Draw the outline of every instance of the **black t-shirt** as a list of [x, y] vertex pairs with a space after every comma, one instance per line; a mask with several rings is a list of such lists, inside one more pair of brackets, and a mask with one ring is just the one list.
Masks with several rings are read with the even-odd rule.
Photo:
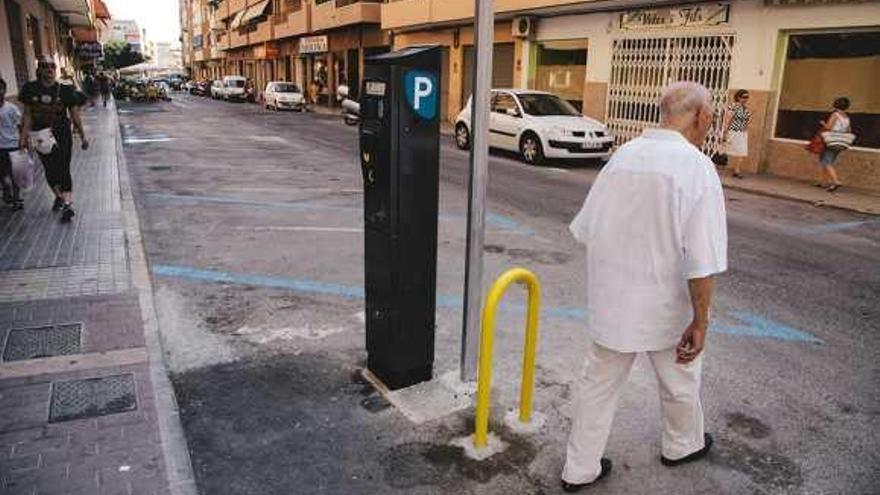
[[75, 106], [81, 106], [85, 102], [82, 94], [78, 92], [74, 86], [56, 82], [50, 86], [46, 86], [38, 81], [30, 81], [23, 86], [19, 95], [19, 101], [30, 109], [32, 118], [31, 130], [38, 130], [50, 127], [54, 129], [69, 129], [70, 125], [68, 114], [68, 109]]

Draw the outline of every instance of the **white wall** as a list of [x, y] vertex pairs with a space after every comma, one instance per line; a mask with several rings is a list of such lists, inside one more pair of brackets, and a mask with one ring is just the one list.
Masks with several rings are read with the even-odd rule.
[[764, 0], [731, 0], [731, 21], [727, 26], [687, 28], [666, 30], [621, 31], [618, 26], [620, 13], [598, 13], [538, 19], [535, 39], [542, 40], [588, 38], [587, 81], [608, 82], [610, 78], [613, 39], [625, 36], [648, 36], [668, 33], [681, 34], [736, 33], [736, 40], [733, 50], [730, 87], [763, 90], [773, 89], [774, 65], [777, 56], [776, 47], [781, 32], [792, 30], [825, 29], [879, 26], [880, 22], [880, 3], [801, 6], [765, 6]]
[[740, 87], [759, 90], [773, 90], [773, 71], [776, 58], [776, 46], [781, 31], [880, 26], [880, 4], [874, 3], [859, 4], [823, 5], [775, 7], [765, 6], [761, 0], [739, 0], [734, 3], [731, 21], [737, 32], [737, 42], [734, 48], [730, 87]]

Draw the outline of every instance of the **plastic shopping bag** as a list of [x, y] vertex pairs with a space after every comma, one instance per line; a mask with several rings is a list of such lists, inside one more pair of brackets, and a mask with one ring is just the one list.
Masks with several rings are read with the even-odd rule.
[[28, 190], [32, 188], [34, 181], [35, 161], [32, 153], [24, 150], [10, 152], [10, 157], [12, 173], [12, 178], [15, 184], [22, 190]]

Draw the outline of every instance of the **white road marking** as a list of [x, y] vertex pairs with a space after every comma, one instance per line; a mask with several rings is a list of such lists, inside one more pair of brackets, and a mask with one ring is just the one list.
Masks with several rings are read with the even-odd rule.
[[130, 138], [127, 138], [123, 141], [127, 144], [153, 143], [158, 142], [167, 142], [172, 141], [176, 138], [166, 137], [157, 137], [143, 138], [134, 137]]
[[271, 232], [317, 232], [340, 233], [362, 233], [364, 228], [348, 228], [301, 226], [244, 226], [242, 227], [235, 227], [235, 230], [242, 231]]
[[249, 136], [249, 139], [260, 142], [276, 143], [281, 144], [289, 144], [288, 140], [285, 139], [279, 136], [261, 136], [255, 135], [253, 136]]

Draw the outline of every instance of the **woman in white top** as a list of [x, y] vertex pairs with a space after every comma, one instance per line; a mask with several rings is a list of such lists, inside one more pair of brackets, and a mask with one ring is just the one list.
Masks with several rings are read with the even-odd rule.
[[[834, 149], [826, 147], [823, 152], [819, 155], [819, 168], [820, 170], [819, 181], [815, 186], [826, 188], [828, 192], [833, 192], [840, 188], [841, 184], [834, 166], [835, 161], [842, 150], [838, 148]], [[847, 97], [836, 98], [833, 104], [834, 110], [830, 115], [827, 120], [821, 122], [821, 127], [820, 132], [830, 131], [837, 132], [851, 132], [850, 118], [846, 111], [850, 106], [850, 101]]]
[[733, 177], [742, 179], [741, 163], [748, 157], [748, 129], [752, 119], [752, 115], [746, 104], [750, 97], [748, 90], [740, 89], [734, 94], [734, 102], [725, 111], [723, 125], [724, 132], [723, 134], [724, 150], [728, 157], [733, 158]]

